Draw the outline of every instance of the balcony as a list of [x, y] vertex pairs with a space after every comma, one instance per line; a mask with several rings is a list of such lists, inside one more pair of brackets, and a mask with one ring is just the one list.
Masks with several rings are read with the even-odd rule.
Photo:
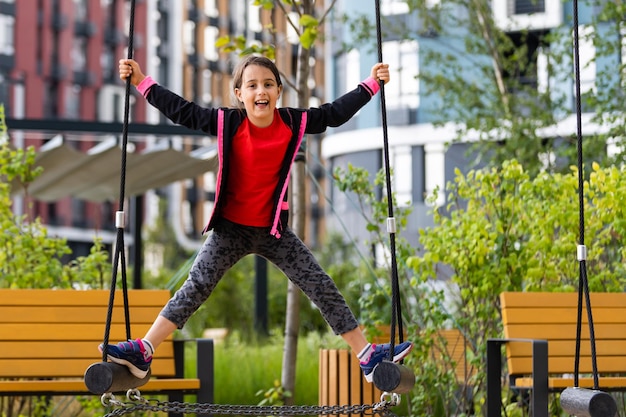
[[515, 0], [513, 6], [513, 15], [521, 15], [535, 13], [545, 13], [545, 0]]
[[61, 31], [66, 28], [68, 24], [68, 20], [67, 16], [61, 13], [54, 13], [52, 16], [51, 24], [52, 28], [56, 31]]
[[493, 13], [496, 24], [503, 30], [509, 32], [516, 32], [524, 30], [548, 30], [559, 26], [564, 23], [563, 17], [564, 13], [562, 0], [510, 0], [508, 1], [499, 1], [493, 2]]
[[74, 29], [75, 35], [88, 38], [92, 36], [96, 33], [97, 29], [96, 25], [92, 22], [84, 21], [76, 21], [74, 25]]
[[8, 54], [4, 54], [0, 52], [0, 72], [9, 72], [14, 68], [15, 64], [15, 57], [13, 54], [9, 55]]
[[90, 86], [94, 84], [95, 80], [95, 75], [89, 71], [74, 71], [73, 74], [73, 83], [82, 86]]
[[116, 28], [110, 27], [105, 30], [104, 35], [104, 39], [107, 44], [115, 46], [125, 41], [126, 38], [123, 32]]
[[15, 16], [15, 13], [16, 7], [14, 3], [8, 3], [0, 1], [0, 14], [11, 16]]
[[51, 68], [50, 75], [51, 79], [55, 81], [59, 81], [64, 80], [67, 76], [67, 69], [64, 65], [60, 64], [56, 63], [58, 64], [53, 64]]

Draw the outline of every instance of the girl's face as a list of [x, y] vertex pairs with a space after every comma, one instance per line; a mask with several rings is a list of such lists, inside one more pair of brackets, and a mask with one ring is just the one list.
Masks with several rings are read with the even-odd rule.
[[271, 70], [259, 65], [250, 65], [244, 69], [241, 87], [235, 89], [236, 98], [243, 103], [249, 119], [256, 127], [266, 127], [271, 125], [277, 102], [282, 90], [282, 86], [279, 86]]

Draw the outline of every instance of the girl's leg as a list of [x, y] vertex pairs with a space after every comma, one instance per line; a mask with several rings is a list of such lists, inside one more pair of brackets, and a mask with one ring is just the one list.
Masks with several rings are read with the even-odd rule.
[[176, 330], [177, 326], [172, 322], [163, 316], [159, 315], [154, 322], [144, 337], [144, 340], [148, 340], [151, 344], [151, 346], [155, 351], [161, 343], [173, 332]]
[[208, 298], [225, 273], [229, 269], [244, 256], [250, 252], [245, 230], [229, 221], [226, 226], [220, 223], [206, 240], [197, 256], [190, 270], [188, 278], [165, 306], [145, 336], [155, 349], [175, 330], [182, 328], [189, 318]]
[[299, 287], [318, 308], [324, 318], [336, 334], [341, 335], [356, 354], [362, 351], [368, 344], [362, 332], [358, 326], [358, 322], [332, 279], [321, 267], [313, 255], [303, 242], [287, 227], [281, 238], [277, 239], [270, 236], [260, 246], [260, 254], [265, 257], [283, 271], [292, 282]]
[[358, 356], [369, 344], [363, 333], [359, 327], [356, 328], [340, 335], [346, 342], [350, 347], [353, 352]]
[[[355, 318], [344, 298], [338, 290], [334, 282], [323, 270], [307, 247], [288, 227], [279, 240], [274, 242], [266, 241], [261, 247], [261, 254], [279, 267], [288, 277], [295, 284], [300, 288], [319, 309], [321, 313], [336, 334], [340, 335], [348, 344], [358, 359], [366, 380], [372, 383], [374, 370], [379, 363], [390, 356], [390, 344], [375, 345], [368, 343]], [[397, 362], [401, 360], [411, 351], [413, 344], [408, 341], [394, 346], [393, 355], [393, 361]]]
[[159, 345], [177, 328], [181, 328], [189, 318], [202, 304], [209, 296], [225, 272], [240, 259], [249, 252], [249, 245], [237, 225], [229, 224], [227, 227], [217, 226], [212, 233], [206, 240], [195, 260], [188, 277], [182, 286], [167, 303], [143, 339], [123, 342], [107, 346], [107, 356], [113, 362], [128, 366], [132, 374], [139, 378], [145, 377], [149, 370], [154, 352]]

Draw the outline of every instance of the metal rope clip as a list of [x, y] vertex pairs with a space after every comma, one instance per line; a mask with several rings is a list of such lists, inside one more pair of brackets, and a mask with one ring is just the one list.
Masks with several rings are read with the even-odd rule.
[[104, 393], [101, 397], [101, 403], [106, 407], [111, 406], [109, 405], [118, 406], [124, 405], [122, 402], [118, 401], [112, 393]]
[[[381, 401], [373, 406], [373, 410], [376, 411], [382, 408], [389, 406], [396, 406], [400, 404], [401, 398], [399, 394], [395, 393], [383, 392], [380, 397]], [[389, 397], [389, 400], [385, 399]]]
[[123, 229], [125, 226], [125, 213], [122, 211], [117, 211], [115, 217], [116, 228], [119, 229]]
[[141, 397], [141, 395], [140, 391], [136, 388], [132, 388], [127, 391], [126, 396], [129, 401], [142, 402], [148, 402], [147, 400]]

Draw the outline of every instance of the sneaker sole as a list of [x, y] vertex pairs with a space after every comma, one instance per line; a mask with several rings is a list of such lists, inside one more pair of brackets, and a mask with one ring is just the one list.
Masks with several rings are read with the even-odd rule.
[[140, 379], [141, 379], [145, 378], [148, 373], [148, 370], [142, 370], [133, 365], [132, 363], [124, 359], [117, 358], [110, 355], [107, 355], [108, 359], [112, 362], [122, 365], [126, 366], [128, 368], [132, 375]]
[[413, 347], [413, 344], [410, 344], [408, 348], [395, 355], [393, 358], [393, 362], [396, 363], [405, 358], [411, 351]]

